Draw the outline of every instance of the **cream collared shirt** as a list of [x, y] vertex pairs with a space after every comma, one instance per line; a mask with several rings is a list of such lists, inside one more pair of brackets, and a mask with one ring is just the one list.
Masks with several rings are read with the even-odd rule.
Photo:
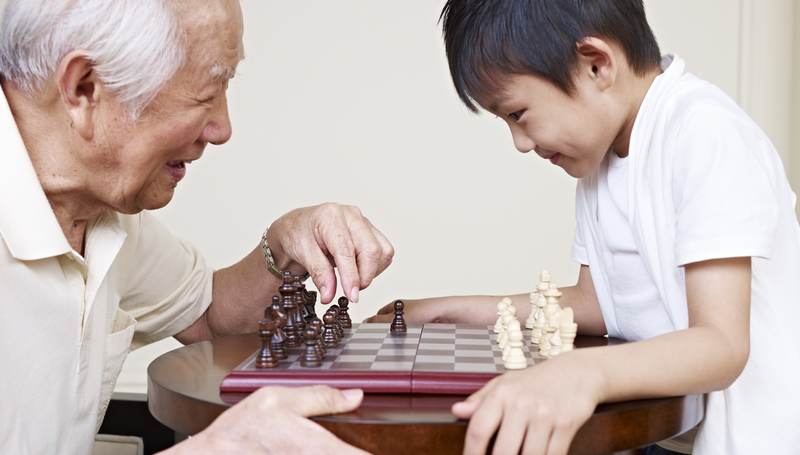
[[101, 422], [123, 362], [129, 350], [180, 332], [197, 320], [211, 303], [212, 271], [194, 248], [174, 237], [147, 212], [129, 216], [106, 211], [87, 225], [85, 258], [73, 251], [62, 232], [40, 185], [5, 98], [0, 91], [0, 453], [31, 454], [90, 454], [95, 434]]

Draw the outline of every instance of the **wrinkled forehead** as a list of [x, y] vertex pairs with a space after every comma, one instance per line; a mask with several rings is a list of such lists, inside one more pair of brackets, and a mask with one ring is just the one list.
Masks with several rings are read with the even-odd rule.
[[[215, 47], [221, 50], [228, 65], [233, 62], [237, 63], [244, 58], [243, 39], [243, 21], [242, 14], [238, 0], [180, 0], [179, 16], [185, 33], [189, 51], [189, 58], [201, 58], [207, 49]], [[224, 76], [231, 71], [220, 67], [214, 69], [217, 76]], [[215, 65], [222, 62], [214, 62]]]

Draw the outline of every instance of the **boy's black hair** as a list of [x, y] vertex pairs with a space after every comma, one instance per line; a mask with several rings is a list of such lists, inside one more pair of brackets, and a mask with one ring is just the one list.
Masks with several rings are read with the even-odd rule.
[[533, 74], [551, 82], [568, 94], [572, 94], [578, 65], [577, 43], [586, 37], [596, 37], [614, 41], [622, 46], [630, 66], [635, 74], [642, 75], [660, 64], [660, 51], [654, 35], [647, 22], [642, 0], [448, 0], [440, 16], [451, 75], [459, 96], [470, 110], [477, 113], [479, 109], [475, 101], [497, 93], [500, 84], [510, 74]]

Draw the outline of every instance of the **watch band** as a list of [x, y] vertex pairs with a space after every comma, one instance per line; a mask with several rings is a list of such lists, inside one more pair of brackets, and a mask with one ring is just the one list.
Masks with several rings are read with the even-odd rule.
[[[283, 279], [283, 271], [276, 267], [272, 251], [268, 244], [266, 239], [269, 226], [264, 232], [261, 243], [262, 251], [265, 257], [269, 270], [272, 274], [280, 279]], [[306, 281], [310, 277], [309, 273], [307, 273], [300, 278], [302, 282]]]

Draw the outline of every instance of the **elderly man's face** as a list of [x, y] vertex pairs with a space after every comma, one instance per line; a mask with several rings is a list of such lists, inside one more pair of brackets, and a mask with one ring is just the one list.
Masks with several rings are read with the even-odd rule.
[[96, 169], [104, 174], [100, 180], [103, 187], [97, 190], [110, 206], [123, 213], [136, 213], [144, 209], [161, 208], [171, 200], [175, 188], [186, 172], [185, 165], [201, 157], [207, 143], [222, 144], [230, 138], [232, 131], [227, 109], [226, 91], [229, 80], [243, 56], [242, 32], [243, 26], [238, 0], [200, 0], [184, 2], [183, 16], [189, 45], [189, 59], [157, 96], [135, 124], [125, 123], [121, 105], [99, 114], [108, 116], [106, 123], [107, 152]]

